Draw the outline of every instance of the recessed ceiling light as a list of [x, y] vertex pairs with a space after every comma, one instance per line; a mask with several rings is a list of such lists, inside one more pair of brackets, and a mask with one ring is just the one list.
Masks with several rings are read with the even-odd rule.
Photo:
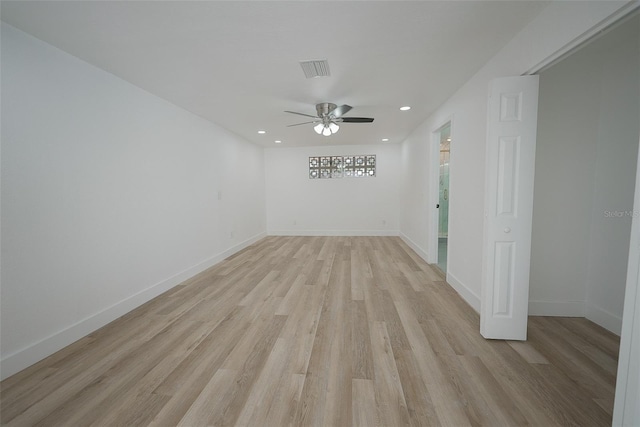
[[283, 142], [280, 140], [277, 140], [273, 141], [277, 144], [279, 144]]
[[382, 142], [387, 142], [390, 140], [388, 138], [384, 138], [383, 137]]
[[263, 130], [259, 130], [258, 133], [259, 134], [264, 134], [267, 132]]
[[407, 111], [411, 109], [411, 107], [409, 106], [404, 106], [399, 108], [401, 109], [399, 110], [403, 111]]

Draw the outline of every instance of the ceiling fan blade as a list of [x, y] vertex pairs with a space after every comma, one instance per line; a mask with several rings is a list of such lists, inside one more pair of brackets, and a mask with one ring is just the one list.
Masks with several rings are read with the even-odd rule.
[[345, 104], [335, 108], [335, 109], [330, 112], [330, 115], [336, 118], [338, 118], [350, 111], [353, 107]]
[[374, 121], [374, 118], [358, 117], [344, 117], [340, 120], [344, 123], [370, 123]]
[[319, 119], [314, 121], [311, 121], [300, 123], [289, 125], [286, 126], [289, 127], [290, 127], [302, 125], [316, 123], [320, 123]]
[[283, 112], [299, 115], [309, 117], [316, 119], [319, 117], [302, 113], [290, 111], [285, 111]]

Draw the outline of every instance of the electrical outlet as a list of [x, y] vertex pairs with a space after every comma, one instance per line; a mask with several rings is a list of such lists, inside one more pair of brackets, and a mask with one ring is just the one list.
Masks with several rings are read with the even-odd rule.
[[231, 231], [230, 234], [230, 238], [233, 239], [234, 237], [234, 231]]
[[383, 226], [386, 225], [386, 219], [385, 221], [383, 218], [382, 223]]
[[297, 220], [294, 219], [293, 221], [293, 225], [297, 225]]

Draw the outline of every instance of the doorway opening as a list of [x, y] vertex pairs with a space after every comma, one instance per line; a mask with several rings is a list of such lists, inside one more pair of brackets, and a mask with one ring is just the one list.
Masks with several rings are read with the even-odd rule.
[[438, 130], [439, 136], [439, 175], [438, 179], [439, 183], [438, 208], [438, 222], [437, 265], [445, 274], [447, 271], [448, 237], [448, 223], [449, 211], [450, 189], [449, 185], [450, 171], [449, 167], [450, 161], [451, 129], [451, 121]]
[[617, 335], [621, 334], [631, 235], [639, 134], [638, 117], [640, 113], [638, 73], [640, 69], [639, 41], [640, 15], [635, 14], [561, 61], [540, 72], [540, 100], [538, 118], [538, 142], [536, 146], [529, 302], [530, 314], [566, 317], [585, 317]]

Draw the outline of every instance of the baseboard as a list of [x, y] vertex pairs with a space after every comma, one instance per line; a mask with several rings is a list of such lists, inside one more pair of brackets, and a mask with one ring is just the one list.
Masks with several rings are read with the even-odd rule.
[[405, 234], [401, 232], [400, 231], [399, 236], [400, 238], [426, 262], [429, 263], [429, 254], [422, 248]]
[[480, 311], [480, 297], [477, 295], [450, 272], [447, 272], [447, 282], [478, 314]]
[[[472, 291], [451, 273], [447, 271], [446, 276], [446, 281], [478, 314], [480, 311], [480, 298]], [[400, 238], [426, 262], [429, 263], [428, 259], [429, 259], [428, 253], [403, 233], [400, 233]]]
[[293, 230], [287, 229], [282, 230], [269, 230], [266, 234], [273, 236], [399, 236], [399, 230], [307, 230], [301, 230], [297, 229]]
[[585, 317], [585, 301], [549, 301], [531, 300], [530, 298], [528, 306], [528, 314], [531, 316], [542, 316], [565, 317]]
[[46, 338], [21, 350], [7, 356], [0, 361], [0, 379], [4, 379], [36, 363], [127, 313], [199, 273], [217, 264], [226, 258], [265, 237], [267, 233], [260, 233], [177, 274], [129, 297]]
[[218, 263], [232, 255], [240, 251], [262, 239], [268, 236], [266, 232], [261, 232], [235, 245], [223, 252], [213, 257], [217, 260], [207, 267], [202, 269], [198, 273]]
[[586, 309], [586, 313], [585, 317], [589, 320], [593, 322], [615, 334], [619, 336], [621, 335], [622, 325], [622, 318], [598, 307], [591, 305], [587, 305]]

